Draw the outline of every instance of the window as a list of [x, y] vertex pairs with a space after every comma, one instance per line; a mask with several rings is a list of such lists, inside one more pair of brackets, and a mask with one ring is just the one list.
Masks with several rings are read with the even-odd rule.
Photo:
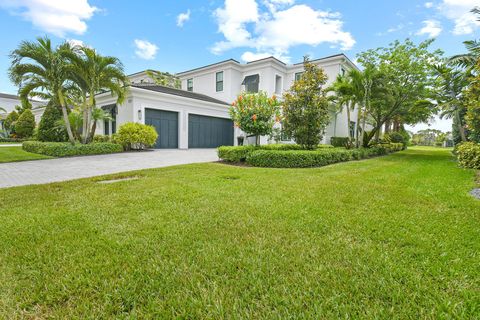
[[278, 75], [276, 75], [275, 80], [275, 93], [277, 94], [281, 94], [282, 88], [282, 77]]
[[193, 78], [189, 78], [191, 79], [187, 79], [187, 91], [193, 91]]
[[353, 138], [355, 137], [355, 133], [356, 123], [355, 121], [350, 121], [349, 132], [350, 130], [349, 134], [350, 132], [350, 137]]
[[242, 83], [245, 87], [245, 91], [251, 93], [258, 93], [259, 89], [259, 75], [257, 74], [253, 75], [250, 75], [245, 77]]
[[103, 106], [102, 109], [104, 110], [105, 114], [111, 117], [111, 120], [104, 120], [104, 134], [107, 135], [115, 134], [116, 132], [116, 124], [117, 106], [115, 104], [111, 105]]
[[217, 72], [216, 75], [216, 92], [220, 92], [223, 91], [223, 84], [224, 80], [223, 75], [223, 71], [221, 72]]
[[295, 81], [296, 81], [300, 80], [303, 74], [303, 72], [298, 72], [296, 73], [295, 74]]

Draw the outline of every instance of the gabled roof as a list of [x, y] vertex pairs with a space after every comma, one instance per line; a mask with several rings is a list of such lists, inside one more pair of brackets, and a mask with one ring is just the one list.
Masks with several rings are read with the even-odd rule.
[[229, 103], [213, 98], [207, 95], [197, 93], [188, 91], [159, 85], [139, 84], [133, 84], [132, 87], [147, 90], [168, 94], [198, 100], [225, 105], [229, 105]]

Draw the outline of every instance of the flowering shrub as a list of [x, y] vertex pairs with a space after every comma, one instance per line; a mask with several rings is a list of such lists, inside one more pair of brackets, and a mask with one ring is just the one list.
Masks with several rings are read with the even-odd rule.
[[229, 113], [236, 126], [246, 133], [257, 137], [257, 143], [258, 145], [260, 135], [272, 135], [274, 123], [280, 121], [280, 109], [279, 104], [275, 96], [269, 98], [265, 92], [255, 93], [246, 93], [244, 92], [239, 95], [230, 108]]

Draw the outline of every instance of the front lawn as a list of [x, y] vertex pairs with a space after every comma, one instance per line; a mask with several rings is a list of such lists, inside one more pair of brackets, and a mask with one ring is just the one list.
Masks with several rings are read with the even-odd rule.
[[47, 156], [28, 152], [24, 151], [21, 146], [10, 146], [6, 147], [0, 147], [0, 163], [11, 162], [24, 161], [31, 160], [48, 159], [53, 157]]
[[467, 194], [474, 186], [474, 170], [459, 169], [447, 149], [414, 148], [384, 157], [338, 164], [316, 169], [271, 169], [233, 166], [216, 163], [172, 167], [111, 176], [119, 178], [133, 176], [139, 179], [101, 185], [96, 178], [39, 186], [28, 186], [0, 190], [0, 318], [231, 318], [394, 319], [476, 318], [480, 312], [480, 201]]

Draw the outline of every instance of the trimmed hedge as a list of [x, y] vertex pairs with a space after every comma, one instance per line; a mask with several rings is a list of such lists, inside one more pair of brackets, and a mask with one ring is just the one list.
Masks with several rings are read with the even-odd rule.
[[281, 151], [267, 150], [257, 150], [250, 153], [247, 157], [246, 162], [252, 166], [263, 167], [288, 168], [296, 168], [319, 167], [339, 162], [343, 162], [353, 160], [357, 160], [387, 154], [393, 152], [402, 150], [403, 144], [392, 144], [388, 146], [383, 145], [370, 148], [350, 149], [342, 149], [338, 148], [330, 149], [318, 149], [314, 151], [300, 150]]
[[25, 139], [19, 138], [11, 138], [13, 137], [5, 138], [1, 138], [0, 136], [0, 142], [5, 142], [20, 143], [25, 141]]
[[120, 144], [106, 143], [76, 144], [74, 145], [64, 142], [49, 142], [27, 141], [22, 144], [22, 149], [28, 152], [46, 155], [54, 157], [61, 157], [85, 155], [105, 154], [122, 152], [123, 148]]
[[460, 165], [466, 168], [480, 169], [480, 144], [472, 142], [465, 142], [456, 146], [455, 151], [458, 161]]
[[[257, 146], [253, 145], [239, 146], [223, 146], [219, 147], [217, 152], [219, 158], [225, 161], [232, 162], [243, 162], [247, 159], [248, 154], [256, 150], [268, 150], [277, 151], [298, 150], [302, 150], [302, 146], [295, 144], [271, 144], [269, 145], [265, 145]], [[321, 149], [329, 149], [334, 147], [329, 145], [319, 145], [318, 147]]]
[[330, 142], [333, 147], [346, 147], [352, 144], [353, 142], [353, 140], [348, 137], [331, 137], [331, 138]]

